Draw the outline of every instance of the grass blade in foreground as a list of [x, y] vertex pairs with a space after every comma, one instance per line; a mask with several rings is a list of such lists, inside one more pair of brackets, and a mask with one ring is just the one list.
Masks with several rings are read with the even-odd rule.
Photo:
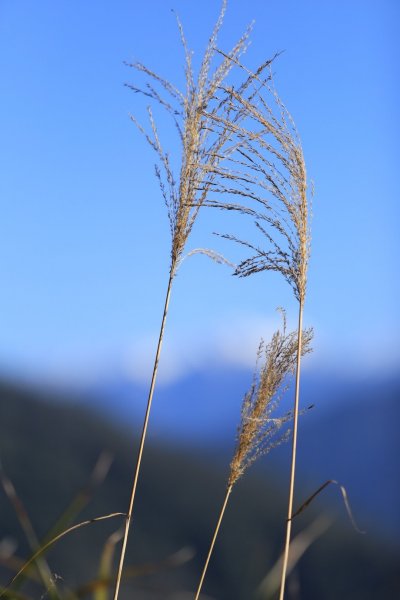
[[[2, 464], [0, 461], [0, 481], [2, 486], [14, 509], [16, 515], [32, 552], [36, 553], [40, 547], [40, 543], [26, 509], [21, 499], [16, 492], [14, 485], [5, 472]], [[48, 594], [51, 600], [59, 600], [60, 597], [58, 592], [57, 587], [50, 568], [44, 557], [39, 556], [35, 562], [37, 568], [44, 587]]]
[[35, 553], [18, 571], [4, 588], [0, 591], [0, 598], [6, 595], [11, 585], [21, 576], [23, 572], [52, 546], [58, 541], [67, 535], [81, 528], [98, 522], [117, 517], [127, 516], [125, 513], [117, 512], [104, 515], [87, 520], [72, 526], [57, 535], [39, 548]]

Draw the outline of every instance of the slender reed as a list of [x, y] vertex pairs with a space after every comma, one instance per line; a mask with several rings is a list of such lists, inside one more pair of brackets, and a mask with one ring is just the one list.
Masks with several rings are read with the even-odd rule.
[[295, 475], [296, 468], [297, 446], [298, 423], [299, 405], [300, 376], [301, 362], [301, 355], [303, 344], [302, 333], [303, 303], [299, 302], [299, 321], [298, 338], [297, 353], [296, 376], [295, 397], [294, 406], [294, 418], [292, 442], [292, 453], [290, 477], [288, 505], [286, 531], [285, 543], [282, 567], [281, 582], [279, 598], [283, 600], [285, 591], [286, 575], [288, 567], [289, 553], [291, 534], [292, 519], [294, 495]]
[[[226, 0], [223, 0], [221, 10], [208, 43], [197, 77], [194, 72], [191, 52], [188, 48], [181, 23], [178, 18], [178, 26], [185, 55], [186, 90], [184, 94], [172, 84], [141, 63], [135, 63], [129, 65], [145, 77], [146, 83], [141, 87], [129, 84], [129, 88], [136, 93], [142, 94], [161, 107], [172, 117], [181, 141], [181, 162], [179, 178], [175, 178], [168, 153], [163, 150], [152, 109], [148, 107], [150, 127], [149, 133], [132, 117], [133, 121], [157, 154], [158, 160], [155, 171], [168, 212], [172, 240], [171, 249], [169, 277], [155, 358], [131, 492], [114, 593], [114, 600], [118, 597], [139, 475], [154, 392], [173, 281], [182, 259], [185, 246], [200, 209], [205, 202], [215, 179], [218, 166], [234, 150], [228, 145], [233, 132], [227, 127], [220, 127], [217, 133], [210, 125], [213, 113], [222, 112], [228, 122], [230, 107], [216, 98], [216, 92], [221, 86], [238, 58], [245, 49], [249, 32], [249, 28], [226, 56], [219, 55], [219, 64], [213, 68], [216, 51], [217, 36], [222, 24], [226, 8]], [[240, 110], [232, 119], [240, 121]]]
[[[288, 385], [288, 376], [295, 370], [297, 359], [297, 332], [286, 333], [286, 318], [283, 310], [283, 329], [275, 332], [270, 342], [266, 347], [261, 343], [258, 351], [256, 368], [252, 384], [243, 401], [235, 451], [230, 467], [226, 493], [195, 596], [195, 600], [198, 600], [223, 517], [233, 488], [248, 467], [259, 457], [267, 453], [274, 447], [286, 440], [289, 434], [288, 430], [281, 432], [282, 428], [293, 416], [291, 412], [279, 417], [272, 416], [279, 404], [280, 400]], [[302, 351], [303, 355], [311, 350], [312, 329], [303, 332], [303, 340]], [[262, 361], [261, 368], [258, 364]]]
[[[236, 211], [253, 217], [258, 232], [267, 243], [266, 248], [231, 235], [223, 235], [224, 238], [232, 240], [251, 250], [253, 254], [236, 266], [235, 275], [245, 277], [264, 271], [276, 271], [282, 274], [291, 286], [298, 303], [298, 327], [295, 394], [294, 400], [292, 449], [286, 535], [280, 594], [280, 600], [283, 600], [289, 551], [296, 465], [301, 363], [302, 349], [302, 327], [310, 246], [309, 209], [306, 170], [301, 143], [292, 118], [274, 88], [270, 64], [264, 63], [253, 73], [236, 60], [236, 64], [246, 73], [245, 82], [239, 90], [223, 88], [230, 99], [231, 112], [240, 111], [242, 122], [227, 122], [225, 115], [213, 115], [214, 128], [230, 128], [238, 140], [236, 151], [229, 159], [229, 166], [218, 167], [219, 183], [213, 190], [218, 196], [215, 200], [207, 201], [207, 205], [228, 210]], [[242, 203], [226, 202], [220, 197], [224, 194], [238, 197]]]

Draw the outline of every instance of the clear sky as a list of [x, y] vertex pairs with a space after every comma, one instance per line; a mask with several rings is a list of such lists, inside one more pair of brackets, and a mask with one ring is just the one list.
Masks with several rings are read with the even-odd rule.
[[[160, 319], [169, 261], [169, 229], [165, 208], [153, 174], [154, 155], [129, 119], [129, 112], [142, 116], [146, 102], [122, 85], [135, 80], [135, 73], [122, 62], [139, 60], [178, 85], [182, 85], [184, 60], [172, 8], [180, 15], [189, 43], [199, 61], [220, 6], [219, 1], [160, 0], [107, 2], [3, 0], [0, 5], [0, 165], [0, 372], [52, 377], [81, 377], [91, 372], [128, 371], [135, 378], [144, 378]], [[231, 0], [218, 44], [224, 51], [233, 45], [250, 21], [256, 20], [245, 62], [253, 68], [277, 50], [286, 50], [275, 64], [277, 89], [294, 117], [303, 142], [308, 171], [315, 184], [312, 253], [305, 321], [316, 329], [314, 365], [329, 370], [390, 373], [399, 365], [399, 182], [399, 41], [400, 3], [396, 0], [245, 0]], [[259, 336], [267, 336], [279, 319], [274, 308], [284, 305], [294, 323], [296, 307], [289, 286], [277, 276], [264, 274], [244, 280], [232, 278], [227, 267], [217, 266], [199, 255], [184, 261], [173, 292], [163, 369], [165, 380], [218, 360], [229, 364], [252, 364]], [[238, 250], [211, 235], [214, 230], [231, 231], [228, 222], [210, 210], [202, 212], [188, 247], [214, 247], [231, 257]], [[164, 146], [169, 147], [169, 122], [160, 120]]]

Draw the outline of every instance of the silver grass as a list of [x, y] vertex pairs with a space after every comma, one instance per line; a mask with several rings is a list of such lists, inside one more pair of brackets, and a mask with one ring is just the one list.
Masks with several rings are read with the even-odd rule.
[[[289, 432], [284, 426], [294, 418], [292, 412], [279, 416], [275, 416], [282, 397], [288, 387], [290, 377], [296, 369], [298, 345], [297, 341], [298, 335], [296, 330], [287, 334], [286, 325], [286, 314], [282, 309], [283, 324], [282, 330], [277, 330], [273, 335], [269, 344], [265, 345], [262, 341], [258, 350], [256, 367], [251, 387], [246, 394], [243, 401], [235, 451], [231, 462], [225, 497], [220, 512], [194, 600], [198, 600], [229, 498], [234, 486], [250, 465], [261, 456], [265, 454], [288, 438]], [[308, 329], [303, 332], [303, 342], [302, 351], [303, 355], [311, 351], [312, 329]]]
[[245, 72], [245, 83], [238, 89], [223, 87], [219, 90], [227, 96], [231, 112], [241, 114], [240, 122], [229, 122], [223, 113], [212, 115], [215, 131], [230, 127], [237, 144], [235, 151], [229, 158], [229, 164], [217, 169], [218, 178], [213, 188], [214, 196], [206, 205], [241, 213], [251, 217], [258, 232], [265, 241], [264, 246], [231, 234], [221, 236], [236, 242], [250, 250], [251, 254], [238, 265], [234, 272], [238, 277], [245, 277], [264, 271], [275, 271], [280, 273], [290, 285], [298, 302], [298, 323], [295, 396], [294, 400], [292, 449], [286, 534], [280, 593], [280, 600], [284, 598], [291, 532], [296, 464], [301, 359], [302, 353], [302, 326], [311, 238], [309, 221], [310, 205], [307, 189], [307, 175], [301, 143], [293, 119], [274, 88], [270, 62], [265, 63], [252, 73], [236, 59], [235, 63]]
[[148, 108], [150, 128], [147, 132], [132, 115], [133, 120], [157, 155], [156, 174], [167, 209], [171, 233], [170, 270], [164, 306], [149, 392], [125, 525], [125, 529], [114, 592], [114, 600], [118, 599], [127, 543], [150, 414], [173, 281], [182, 258], [185, 246], [201, 207], [206, 201], [222, 162], [234, 149], [230, 144], [232, 133], [231, 127], [220, 127], [216, 132], [212, 126], [213, 114], [223, 114], [228, 123], [241, 121], [240, 110], [230, 117], [231, 107], [229, 102], [217, 98], [216, 93], [224, 84], [225, 79], [245, 48], [249, 33], [249, 28], [226, 56], [219, 55], [219, 64], [215, 66], [217, 36], [222, 24], [226, 8], [226, 0], [223, 0], [220, 13], [208, 43], [197, 78], [192, 65], [192, 54], [188, 47], [181, 23], [177, 20], [185, 56], [186, 89], [182, 92], [167, 80], [138, 61], [129, 66], [145, 77], [144, 86], [130, 85], [131, 90], [148, 98], [152, 103], [162, 107], [173, 120], [181, 141], [180, 171], [178, 177], [173, 173], [170, 157], [161, 142], [152, 108]]

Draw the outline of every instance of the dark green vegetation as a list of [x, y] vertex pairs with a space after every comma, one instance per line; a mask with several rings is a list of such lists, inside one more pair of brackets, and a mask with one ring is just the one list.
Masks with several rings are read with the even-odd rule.
[[[110, 450], [114, 457], [110, 471], [104, 482], [95, 490], [85, 509], [73, 518], [74, 522], [102, 514], [124, 510], [127, 503], [127, 481], [131, 475], [134, 446], [124, 431], [76, 405], [64, 403], [59, 399], [43, 401], [39, 392], [34, 393], [4, 383], [0, 388], [0, 457], [4, 468], [28, 511], [38, 536], [42, 539], [77, 493], [86, 486], [96, 460], [103, 450]], [[124, 584], [122, 598], [183, 600], [192, 597], [216, 515], [223, 494], [228, 468], [219, 457], [201, 456], [178, 447], [154, 442], [148, 446], [137, 499], [137, 509], [133, 525], [135, 532], [128, 549], [127, 566], [137, 565], [136, 576]], [[234, 492], [211, 565], [204, 593], [217, 600], [249, 600], [256, 597], [255, 590], [280, 554], [284, 524], [284, 491], [275, 484], [270, 474], [258, 472], [248, 474]], [[357, 535], [348, 523], [336, 523], [304, 554], [291, 578], [287, 597], [310, 600], [333, 599], [391, 599], [400, 597], [400, 577], [396, 552], [372, 537]], [[108, 536], [123, 523], [116, 520], [91, 525], [73, 533], [59, 542], [48, 554], [50, 569], [58, 576], [60, 589], [65, 591], [97, 577], [99, 559]], [[0, 541], [10, 537], [18, 541], [16, 556], [26, 558], [29, 553], [19, 522], [2, 489], [0, 495]], [[317, 501], [314, 507], [299, 517], [295, 526], [295, 535], [309, 524], [322, 509], [322, 503]], [[185, 548], [187, 559], [178, 566], [162, 565], [164, 559]], [[38, 599], [42, 597], [41, 585], [25, 583], [19, 591]], [[0, 570], [2, 584], [6, 583], [12, 574], [2, 553]]]

